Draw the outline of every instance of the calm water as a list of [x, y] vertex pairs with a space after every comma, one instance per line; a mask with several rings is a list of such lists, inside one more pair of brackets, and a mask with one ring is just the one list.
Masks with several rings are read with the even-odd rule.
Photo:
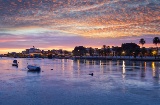
[[[160, 105], [160, 85], [159, 72], [160, 62], [152, 62], [114, 61], [108, 61], [76, 60], [76, 61], [64, 59], [22, 59], [18, 58], [19, 66], [18, 68], [12, 66], [12, 62], [15, 58], [0, 58], [0, 105]], [[41, 72], [28, 72], [27, 68], [27, 64], [37, 64], [41, 66]], [[87, 75], [90, 73], [94, 73], [94, 76]]]

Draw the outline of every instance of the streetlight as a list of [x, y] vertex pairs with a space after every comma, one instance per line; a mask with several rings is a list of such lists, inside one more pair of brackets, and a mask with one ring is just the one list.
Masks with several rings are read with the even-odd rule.
[[125, 55], [125, 51], [123, 51], [122, 53], [123, 57]]

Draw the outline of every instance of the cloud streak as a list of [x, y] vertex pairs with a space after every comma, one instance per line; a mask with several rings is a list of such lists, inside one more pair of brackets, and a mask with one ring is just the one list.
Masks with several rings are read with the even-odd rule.
[[[85, 45], [93, 45], [85, 42], [87, 39], [91, 44], [94, 38], [110, 40], [120, 39], [126, 37], [147, 37], [147, 35], [154, 36], [160, 36], [160, 0], [84, 0], [24, 0], [0, 0], [0, 37], [4, 38], [0, 39], [1, 46], [0, 48], [4, 48], [3, 45], [7, 48], [19, 46], [28, 47], [27, 45], [39, 45], [35, 42], [28, 42], [35, 38], [42, 43], [47, 47], [61, 46], [73, 47], [74, 43], [73, 45], [66, 41], [73, 41], [73, 39], [77, 41], [82, 38], [81, 42]], [[50, 40], [55, 43], [51, 46]], [[19, 41], [19, 45], [15, 44], [17, 40], [18, 43]], [[110, 43], [105, 42], [109, 45]], [[118, 42], [121, 44], [121, 41]], [[6, 39], [3, 37], [7, 37]], [[117, 43], [114, 44], [117, 45]]]

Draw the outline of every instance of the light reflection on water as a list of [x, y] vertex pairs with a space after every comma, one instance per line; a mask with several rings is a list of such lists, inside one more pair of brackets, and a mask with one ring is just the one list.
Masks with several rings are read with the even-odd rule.
[[[159, 98], [160, 98], [159, 66], [160, 62], [151, 62], [129, 61], [117, 61], [95, 60], [80, 60], [58, 59], [34, 59], [30, 58], [26, 59], [17, 58], [19, 64], [18, 68], [12, 66], [12, 61], [16, 58], [0, 58], [0, 66], [1, 64], [0, 73], [0, 104], [5, 105], [16, 105], [21, 102], [23, 105], [34, 104], [45, 105], [43, 104], [52, 105], [76, 105], [93, 105], [122, 105], [126, 104], [133, 105], [139, 103], [142, 105], [156, 105], [160, 104]], [[28, 72], [27, 68], [27, 64], [38, 64], [41, 68], [41, 72]], [[94, 72], [93, 76], [87, 75]], [[63, 98], [63, 102], [61, 101]]]

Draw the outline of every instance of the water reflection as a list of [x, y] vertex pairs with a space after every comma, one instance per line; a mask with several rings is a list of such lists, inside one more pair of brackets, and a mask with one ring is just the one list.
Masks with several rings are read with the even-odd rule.
[[[156, 63], [154, 62], [152, 62], [151, 66], [152, 64], [152, 73], [154, 78], [159, 78], [159, 67], [158, 69], [159, 64], [158, 66], [159, 63], [154, 64]], [[157, 65], [156, 66], [156, 64], [157, 64]]]
[[[72, 63], [73, 66], [75, 62], [77, 66], [76, 65], [76, 70], [78, 70], [78, 74], [79, 76], [81, 74], [81, 70], [86, 69], [90, 69], [88, 70], [93, 69], [99, 67], [99, 70], [102, 75], [104, 75], [106, 73], [113, 73], [111, 72], [115, 73], [112, 71], [122, 72], [122, 78], [124, 78], [129, 76], [136, 77], [138, 76], [144, 78], [147, 76], [152, 76], [148, 73], [151, 72], [149, 68], [153, 69], [152, 70], [152, 75], [155, 78], [159, 78], [159, 71], [158, 64], [160, 63], [156, 62], [151, 62], [135, 61], [114, 61], [108, 60], [110, 61], [104, 60], [77, 60]], [[147, 73], [149, 74], [147, 75], [145, 74]]]
[[[3, 72], [3, 70], [25, 70], [26, 66], [27, 68], [27, 63], [33, 64], [32, 63], [40, 65], [44, 70], [46, 69], [51, 70], [52, 67], [54, 70], [58, 70], [64, 75], [67, 73], [65, 72], [69, 72], [71, 77], [73, 77], [73, 75], [77, 73], [79, 75], [80, 75], [86, 72], [86, 74], [88, 74], [87, 72], [93, 71], [100, 72], [101, 75], [105, 75], [108, 73], [112, 74], [112, 72], [115, 73], [121, 73], [123, 78], [125, 78], [129, 76], [137, 76], [142, 77], [144, 78], [148, 76], [149, 78], [151, 73], [153, 78], [159, 78], [159, 62], [152, 62], [128, 61], [116, 61], [98, 60], [69, 60], [63, 59], [59, 60], [57, 59], [51, 60], [46, 62], [45, 59], [38, 60], [36, 59], [18, 59], [19, 63], [19, 67], [18, 68], [10, 66], [12, 65], [12, 63], [13, 59], [2, 59], [0, 60], [1, 68], [1, 72]], [[153, 71], [150, 71], [151, 70]]]
[[143, 68], [143, 63], [141, 61], [140, 66], [141, 77], [145, 77], [146, 75], [146, 62], [144, 62], [144, 66]]
[[27, 73], [30, 74], [39, 74], [44, 71], [39, 71], [27, 70]]
[[125, 61], [123, 61], [122, 70], [122, 74], [123, 80], [125, 77], [126, 70], [125, 67]]
[[[104, 105], [106, 101], [106, 97], [110, 98], [111, 102], [115, 102], [115, 96], [117, 103], [114, 104], [116, 105], [123, 101], [121, 100], [128, 99], [129, 96], [131, 101], [128, 105], [134, 105], [138, 98], [141, 102], [140, 98], [145, 98], [149, 96], [149, 95], [154, 99], [150, 101], [155, 103], [155, 98], [157, 98], [159, 103], [159, 90], [160, 86], [159, 79], [159, 62], [154, 62], [126, 61], [119, 60], [121, 61], [101, 60], [80, 60], [58, 59], [44, 59], [40, 60], [32, 59], [18, 59], [21, 65], [17, 68], [11, 66], [13, 59], [7, 58], [0, 61], [1, 66], [0, 71], [1, 78], [0, 79], [0, 93], [2, 94], [0, 98], [6, 100], [2, 102], [4, 103], [8, 101], [5, 101], [11, 97], [17, 100], [23, 100], [19, 95], [24, 95], [26, 102], [30, 102], [30, 97], [34, 98], [35, 102], [40, 102], [40, 100], [48, 102], [44, 97], [50, 97], [50, 99], [57, 98], [60, 103], [62, 99], [67, 99], [65, 100], [67, 103], [69, 98], [73, 102], [74, 98], [80, 102], [89, 96], [92, 98], [96, 105], [100, 103], [95, 102], [104, 101], [100, 105]], [[30, 72], [26, 70], [27, 62], [32, 64], [33, 63], [40, 65], [42, 72]], [[5, 94], [9, 94], [10, 96], [3, 97], [3, 93]], [[95, 74], [93, 76], [87, 75], [93, 73]], [[81, 103], [79, 104], [87, 105], [91, 103], [85, 104]], [[19, 91], [15, 91], [16, 88]], [[94, 99], [99, 99], [96, 101]], [[158, 105], [157, 103], [153, 105]], [[121, 104], [124, 105], [125, 103]], [[28, 94], [24, 93], [30, 93]]]

